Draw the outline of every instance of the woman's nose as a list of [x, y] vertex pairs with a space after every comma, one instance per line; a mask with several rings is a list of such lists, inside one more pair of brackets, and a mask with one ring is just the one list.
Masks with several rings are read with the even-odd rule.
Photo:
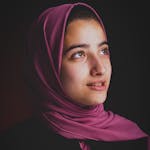
[[106, 70], [103, 60], [102, 60], [99, 58], [93, 58], [91, 61], [91, 65], [92, 63], [90, 72], [92, 76], [101, 76], [105, 74]]

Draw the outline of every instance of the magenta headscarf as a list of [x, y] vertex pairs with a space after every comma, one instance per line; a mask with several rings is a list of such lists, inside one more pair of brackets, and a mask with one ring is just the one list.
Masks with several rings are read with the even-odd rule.
[[73, 7], [79, 5], [84, 6], [88, 8], [96, 15], [99, 20], [100, 24], [103, 26], [102, 22], [99, 16], [94, 9], [90, 6], [84, 3], [75, 3], [73, 4], [65, 4], [50, 8], [44, 11], [33, 24], [33, 25], [30, 31], [27, 46], [28, 64], [28, 73], [30, 81], [38, 93], [39, 97], [40, 108], [38, 113], [47, 126], [56, 133], [66, 138], [71, 139], [78, 139], [80, 146], [82, 150], [89, 150], [90, 148], [84, 141], [88, 139], [99, 141], [118, 141], [138, 139], [144, 137], [148, 137], [136, 124], [131, 121], [109, 111], [104, 110], [103, 104], [91, 107], [83, 107], [72, 102], [63, 91], [60, 79], [60, 74], [62, 57], [64, 37], [65, 30], [67, 19]]

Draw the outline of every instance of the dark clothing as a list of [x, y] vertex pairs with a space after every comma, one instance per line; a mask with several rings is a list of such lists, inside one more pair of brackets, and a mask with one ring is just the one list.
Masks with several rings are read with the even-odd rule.
[[[68, 139], [67, 139], [52, 132], [50, 130], [37, 120], [33, 119], [32, 119], [20, 124], [6, 132], [1, 136], [0, 143], [0, 150], [81, 150], [79, 144], [78, 140]], [[87, 143], [91, 146], [91, 150], [147, 150], [147, 146], [146, 141], [147, 143], [146, 137], [142, 139], [129, 141], [115, 142], [105, 142], [91, 141], [87, 141]]]

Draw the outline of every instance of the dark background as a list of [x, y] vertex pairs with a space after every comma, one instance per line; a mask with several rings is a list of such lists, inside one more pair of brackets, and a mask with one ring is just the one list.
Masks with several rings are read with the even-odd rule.
[[[145, 0], [137, 2], [136, 0], [128, 1], [130, 0], [93, 0], [91, 1], [79, 1], [82, 2], [86, 2], [95, 8], [100, 14], [104, 23], [110, 45], [111, 56], [113, 71], [111, 83], [107, 100], [105, 104], [106, 108], [111, 110], [134, 121], [145, 131], [150, 134], [150, 107], [149, 89], [150, 79], [149, 66], [150, 62], [149, 58], [150, 56], [149, 51], [150, 35], [148, 21], [150, 18], [148, 5]], [[25, 42], [26, 34], [32, 21], [46, 8], [60, 4], [70, 2], [79, 2], [70, 0], [66, 1], [50, 0], [29, 0], [23, 1], [19, 0], [10, 2], [6, 1], [1, 6], [1, 15], [0, 19], [1, 31], [1, 39], [0, 58], [1, 64], [0, 99], [0, 131], [4, 131], [32, 116], [33, 108], [31, 104], [31, 95], [27, 92], [27, 88], [22, 75], [23, 63], [23, 59], [25, 48]]]

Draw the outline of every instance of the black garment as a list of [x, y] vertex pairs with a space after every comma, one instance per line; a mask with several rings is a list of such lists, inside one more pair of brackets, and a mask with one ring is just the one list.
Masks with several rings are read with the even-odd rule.
[[[48, 129], [40, 122], [38, 120], [32, 119], [18, 125], [12, 129], [6, 132], [1, 136], [0, 143], [0, 150], [81, 150], [79, 144], [78, 140], [75, 140], [67, 139], [52, 132]], [[147, 143], [146, 145], [147, 140], [144, 138], [142, 139], [129, 141], [117, 142], [107, 142], [89, 141], [85, 141], [91, 146], [91, 150], [147, 150]]]

